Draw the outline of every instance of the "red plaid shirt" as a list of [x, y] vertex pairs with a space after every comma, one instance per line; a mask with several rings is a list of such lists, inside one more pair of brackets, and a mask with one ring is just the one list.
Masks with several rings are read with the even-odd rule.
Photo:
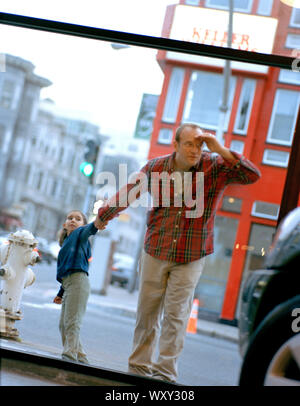
[[[197, 186], [197, 172], [204, 173], [204, 200], [202, 192], [203, 210], [199, 216], [189, 217], [188, 211], [193, 210], [188, 202], [183, 202], [178, 208], [174, 193], [174, 182], [170, 180], [170, 197], [169, 204], [163, 204], [163, 189], [164, 181], [156, 177], [164, 171], [170, 176], [175, 173], [174, 164], [175, 153], [162, 157], [152, 159], [140, 170], [143, 176], [147, 175], [147, 183], [146, 188], [152, 194], [155, 204], [148, 213], [147, 224], [147, 230], [145, 235], [144, 248], [147, 253], [159, 259], [174, 262], [185, 263], [199, 259], [213, 252], [213, 235], [214, 221], [217, 205], [226, 186], [233, 183], [244, 184], [253, 183], [259, 179], [260, 173], [256, 166], [236, 152], [231, 151], [235, 157], [236, 161], [227, 161], [219, 155], [208, 152], [203, 152], [199, 163], [190, 170], [192, 178], [192, 196], [193, 200], [198, 196], [196, 190]], [[127, 207], [133, 201], [129, 194], [141, 189], [142, 182], [137, 181], [124, 187], [108, 202], [107, 206], [99, 209], [99, 216], [102, 221], [110, 220]]]

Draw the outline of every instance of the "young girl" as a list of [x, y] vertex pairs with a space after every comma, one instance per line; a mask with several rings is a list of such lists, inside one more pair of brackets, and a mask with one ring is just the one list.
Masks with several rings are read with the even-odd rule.
[[96, 233], [99, 229], [104, 229], [106, 224], [100, 223], [98, 217], [94, 222], [87, 224], [87, 220], [84, 214], [78, 210], [74, 210], [68, 214], [59, 238], [60, 249], [57, 262], [57, 279], [62, 285], [57, 295], [54, 299], [54, 303], [58, 304], [62, 303], [61, 315], [59, 325], [59, 329], [61, 334], [63, 347], [62, 359], [85, 363], [89, 363], [80, 341], [80, 329], [85, 312], [90, 290], [90, 286], [88, 276], [88, 269], [89, 265], [88, 260], [91, 256], [91, 247], [88, 238]]

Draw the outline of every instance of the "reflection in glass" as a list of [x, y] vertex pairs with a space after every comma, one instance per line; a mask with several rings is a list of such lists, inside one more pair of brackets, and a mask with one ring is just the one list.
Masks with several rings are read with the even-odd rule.
[[267, 226], [260, 224], [253, 224], [251, 230], [249, 242], [249, 246], [253, 248], [253, 249], [247, 251], [246, 261], [245, 263], [243, 277], [246, 278], [246, 274], [250, 271], [257, 269], [263, 266], [266, 253], [271, 245], [275, 230], [275, 227]]
[[[5, 27], [6, 71], [0, 73], [0, 180], [2, 203], [7, 210], [0, 220], [4, 232], [23, 226], [54, 243], [66, 211], [70, 208], [86, 209], [92, 219], [96, 212], [97, 200], [109, 196], [149, 159], [174, 152], [171, 143], [177, 126], [184, 121], [195, 121], [214, 133], [218, 128], [223, 85], [222, 61], [203, 59], [190, 55], [181, 55], [181, 59], [167, 54], [156, 59], [158, 51], [132, 47], [116, 50], [106, 43]], [[207, 257], [205, 270], [197, 287], [196, 294], [200, 300], [202, 311], [217, 320], [224, 308], [225, 301], [234, 303], [239, 292], [237, 281], [242, 274], [245, 259], [245, 272], [261, 265], [275, 226], [278, 203], [281, 198], [299, 100], [298, 82], [289, 71], [281, 74], [278, 82], [276, 69], [238, 64], [232, 66], [229, 107], [224, 133], [224, 145], [241, 154], [245, 153], [266, 174], [257, 186], [227, 189], [216, 220], [215, 239], [215, 253]], [[129, 293], [115, 282], [111, 284], [112, 274], [121, 263], [134, 264], [140, 253], [144, 229], [145, 213], [142, 207], [129, 207], [94, 240], [94, 252], [90, 278], [93, 292], [109, 299], [111, 288], [123, 289], [122, 293]], [[120, 335], [121, 323], [115, 321], [115, 329], [107, 346], [96, 361], [125, 369], [131, 342], [124, 333], [121, 342], [125, 352], [121, 362], [112, 356], [116, 351]], [[95, 178], [84, 177], [79, 168], [87, 153], [87, 141], [97, 140], [97, 158], [95, 164], [95, 174], [106, 171], [114, 175], [106, 183], [97, 184]], [[159, 102], [151, 113], [153, 125], [144, 140], [135, 136], [144, 94], [155, 95]], [[46, 272], [37, 273], [37, 284], [42, 293], [56, 289], [55, 272], [55, 256]], [[104, 334], [99, 326], [102, 321], [99, 316], [97, 328], [90, 323], [87, 336], [92, 350], [100, 346], [92, 342], [94, 334], [100, 341]], [[136, 269], [130, 267], [127, 281], [135, 283]], [[34, 342], [45, 340], [42, 327]], [[235, 314], [223, 311], [228, 321], [233, 321]], [[120, 174], [120, 164], [126, 165], [127, 173]], [[238, 293], [225, 294], [228, 285]], [[57, 309], [51, 307], [51, 317], [55, 320]], [[266, 149], [266, 140], [278, 144]], [[40, 297], [36, 297], [34, 305], [48, 307], [38, 303]], [[51, 293], [44, 299], [50, 305]], [[263, 224], [250, 226], [254, 220]], [[44, 320], [38, 322], [47, 330]], [[43, 261], [40, 270], [46, 269]], [[137, 282], [133, 288], [136, 294]]]
[[199, 300], [201, 308], [211, 314], [213, 320], [217, 314], [221, 312], [226, 285], [231, 262], [238, 224], [238, 220], [233, 218], [217, 216], [215, 223], [215, 247], [214, 254], [206, 257], [205, 266], [196, 289], [195, 295]]

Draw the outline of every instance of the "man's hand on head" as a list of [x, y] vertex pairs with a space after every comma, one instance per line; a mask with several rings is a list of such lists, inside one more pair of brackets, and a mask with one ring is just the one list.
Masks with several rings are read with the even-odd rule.
[[225, 159], [231, 161], [235, 161], [236, 157], [231, 153], [229, 149], [223, 146], [218, 140], [215, 135], [211, 134], [212, 133], [203, 132], [203, 133], [196, 136], [195, 138], [196, 138], [206, 143], [208, 149], [212, 152], [218, 153], [220, 155]]
[[213, 134], [206, 132], [202, 132], [204, 133], [195, 136], [195, 138], [201, 140], [199, 141], [205, 142], [209, 150], [212, 152], [220, 153], [222, 146], [217, 139]]

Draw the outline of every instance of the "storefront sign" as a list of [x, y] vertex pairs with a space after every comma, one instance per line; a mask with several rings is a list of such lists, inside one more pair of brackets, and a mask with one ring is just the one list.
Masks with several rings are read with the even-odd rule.
[[[170, 34], [170, 38], [179, 40], [223, 47], [227, 47], [228, 24], [229, 16], [228, 11], [179, 5], [176, 8]], [[234, 13], [233, 18], [232, 48], [241, 50], [271, 54], [272, 50], [278, 21], [274, 18], [247, 14], [243, 13]], [[195, 62], [195, 56], [183, 54], [178, 58], [187, 62]], [[208, 63], [210, 65], [220, 65], [220, 63], [211, 58], [204, 58], [204, 62], [199, 61], [198, 56], [198, 63]], [[171, 59], [178, 59], [174, 53], [168, 53], [167, 57]], [[248, 70], [247, 65], [239, 63], [240, 69]], [[249, 70], [259, 71], [263, 71], [260, 67], [253, 68]]]

